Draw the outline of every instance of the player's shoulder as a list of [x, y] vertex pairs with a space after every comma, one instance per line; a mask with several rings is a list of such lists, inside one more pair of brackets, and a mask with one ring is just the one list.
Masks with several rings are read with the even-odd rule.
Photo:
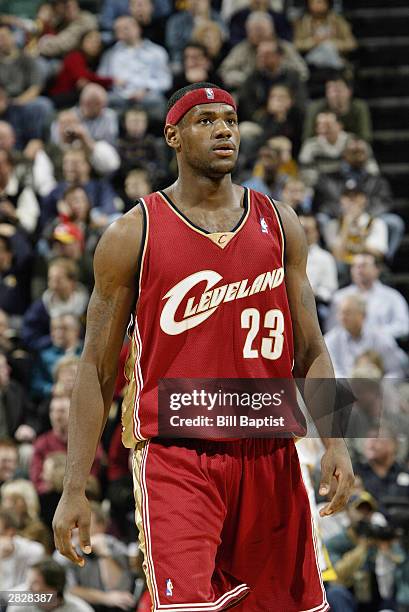
[[109, 225], [101, 237], [97, 246], [94, 257], [94, 268], [96, 272], [104, 270], [113, 270], [125, 273], [135, 269], [143, 240], [145, 223], [143, 211], [140, 203], [137, 203], [132, 209]]

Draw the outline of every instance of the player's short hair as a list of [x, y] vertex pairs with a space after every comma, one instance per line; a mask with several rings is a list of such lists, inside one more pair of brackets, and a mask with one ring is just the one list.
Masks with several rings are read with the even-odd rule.
[[199, 82], [184, 87], [180, 89], [173, 93], [168, 102], [167, 107], [167, 114], [171, 110], [174, 105], [185, 95], [191, 91], [198, 89], [206, 88], [217, 89], [222, 89], [216, 85], [209, 82]]

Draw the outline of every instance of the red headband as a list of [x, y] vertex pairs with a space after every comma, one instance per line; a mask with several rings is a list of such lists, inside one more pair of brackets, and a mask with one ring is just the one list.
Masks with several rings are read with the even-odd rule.
[[236, 103], [230, 94], [225, 90], [217, 88], [198, 88], [187, 93], [175, 103], [169, 111], [166, 117], [166, 124], [176, 125], [189, 110], [195, 106], [200, 104], [219, 103], [225, 103], [232, 106], [236, 112], [237, 108]]

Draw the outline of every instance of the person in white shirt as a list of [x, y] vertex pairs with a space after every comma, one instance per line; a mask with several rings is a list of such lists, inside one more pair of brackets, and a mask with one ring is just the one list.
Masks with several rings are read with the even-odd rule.
[[[45, 558], [40, 561], [31, 565], [28, 571], [27, 578], [24, 584], [17, 588], [34, 599], [33, 603], [26, 603], [23, 605], [13, 604], [13, 612], [42, 612], [45, 610], [52, 612], [56, 611], [61, 612], [93, 612], [93, 608], [84, 600], [65, 591], [66, 581], [66, 574], [65, 569], [56, 561], [51, 558]], [[48, 601], [41, 601], [44, 599], [50, 600]]]
[[351, 377], [356, 359], [366, 351], [371, 350], [375, 351], [381, 356], [386, 377], [403, 377], [408, 368], [408, 357], [398, 346], [394, 338], [383, 331], [366, 324], [366, 303], [360, 295], [353, 294], [345, 297], [339, 303], [337, 311], [338, 324], [329, 331], [324, 337], [333, 365], [336, 377]]
[[164, 94], [172, 86], [172, 78], [167, 51], [163, 47], [141, 37], [141, 29], [138, 23], [132, 16], [122, 16], [116, 19], [114, 29], [117, 43], [103, 55], [98, 72], [101, 76], [107, 76], [115, 79], [115, 85], [109, 96], [109, 104], [120, 109], [126, 108], [133, 104], [138, 103], [145, 108], [152, 119], [162, 120], [165, 113], [166, 101]]
[[315, 136], [307, 139], [302, 146], [299, 156], [299, 160], [301, 176], [305, 183], [309, 186], [314, 186], [317, 182], [321, 174], [326, 174], [338, 171], [341, 163], [343, 152], [347, 143], [349, 136], [342, 128], [341, 124], [336, 116], [334, 112], [322, 112], [317, 115], [315, 122]]
[[319, 233], [316, 219], [311, 215], [304, 215], [299, 217], [302, 226], [305, 232], [308, 246], [307, 275], [316, 298], [317, 299], [324, 302], [329, 302], [338, 288], [337, 272], [335, 259], [332, 254], [319, 246]]
[[407, 303], [403, 296], [395, 289], [386, 285], [379, 280], [380, 269], [374, 256], [370, 254], [359, 254], [354, 257], [351, 267], [351, 273], [352, 283], [334, 294], [327, 323], [327, 332], [336, 324], [336, 310], [343, 298], [352, 294], [359, 294], [365, 299], [367, 308], [366, 323], [373, 328], [380, 329], [396, 338], [406, 338], [409, 333], [409, 311]]
[[26, 580], [28, 570], [31, 564], [37, 562], [43, 557], [45, 553], [43, 545], [23, 537], [16, 535], [17, 525], [14, 516], [10, 511], [0, 508], [0, 591], [4, 591], [13, 589]]

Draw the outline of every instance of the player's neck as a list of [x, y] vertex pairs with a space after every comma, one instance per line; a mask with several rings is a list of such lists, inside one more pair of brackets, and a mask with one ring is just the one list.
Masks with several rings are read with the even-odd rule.
[[233, 203], [237, 197], [237, 191], [231, 180], [231, 175], [229, 174], [219, 179], [215, 179], [203, 176], [187, 176], [180, 174], [176, 182], [167, 190], [171, 198], [180, 204], [183, 203], [189, 207], [202, 206], [205, 204], [207, 208], [215, 210], [219, 208], [224, 208], [228, 202]]

